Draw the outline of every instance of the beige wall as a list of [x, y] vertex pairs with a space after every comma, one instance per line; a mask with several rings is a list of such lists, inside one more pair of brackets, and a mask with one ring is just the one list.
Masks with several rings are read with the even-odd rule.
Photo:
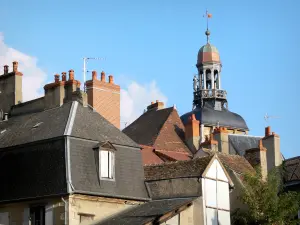
[[69, 225], [89, 224], [86, 222], [80, 224], [80, 214], [94, 215], [94, 221], [101, 220], [105, 218], [121, 211], [128, 208], [138, 204], [142, 204], [143, 202], [123, 200], [92, 196], [80, 195], [71, 195], [69, 198]]
[[9, 225], [23, 225], [23, 223], [24, 209], [30, 207], [31, 205], [42, 204], [46, 204], [48, 208], [52, 208], [53, 212], [53, 224], [58, 225], [64, 225], [64, 203], [60, 200], [62, 199], [56, 198], [58, 199], [47, 199], [31, 201], [18, 203], [5, 204], [1, 204], [0, 207], [0, 213], [4, 212], [8, 212], [9, 214]]

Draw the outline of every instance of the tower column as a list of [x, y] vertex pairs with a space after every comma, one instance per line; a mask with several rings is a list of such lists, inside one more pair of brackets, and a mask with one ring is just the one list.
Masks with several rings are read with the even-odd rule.
[[214, 70], [212, 67], [211, 72], [211, 89], [215, 89], [215, 88], [214, 85], [215, 87], [214, 82]]
[[218, 87], [221, 91], [221, 74], [219, 70], [218, 71], [218, 86], [220, 87]]
[[202, 82], [202, 74], [200, 73], [198, 77], [199, 77], [199, 89], [202, 90], [203, 89]]
[[206, 82], [206, 71], [203, 67], [203, 76], [204, 86], [203, 84], [204, 87], [202, 88], [207, 89]]

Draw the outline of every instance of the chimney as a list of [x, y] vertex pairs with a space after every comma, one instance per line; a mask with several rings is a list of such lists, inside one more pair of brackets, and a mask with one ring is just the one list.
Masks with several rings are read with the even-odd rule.
[[218, 151], [223, 152], [221, 153], [229, 154], [229, 150], [228, 137], [228, 131], [226, 127], [219, 127], [214, 129], [214, 135], [215, 139], [218, 143]]
[[199, 149], [200, 143], [200, 122], [195, 118], [195, 114], [192, 114], [189, 118], [189, 119], [185, 126], [185, 141], [187, 145], [192, 153], [196, 153]]
[[261, 139], [257, 148], [249, 149], [245, 151], [245, 155], [244, 156], [249, 163], [254, 167], [260, 166], [262, 178], [264, 180], [266, 180], [268, 171], [267, 160], [267, 150], [263, 145], [263, 140]]
[[13, 63], [13, 72], [18, 72], [18, 63], [19, 62], [15, 61]]
[[159, 110], [164, 108], [164, 103], [159, 101], [160, 100], [156, 100], [155, 104], [154, 102], [150, 102], [152, 103], [147, 107], [147, 111], [152, 110]]
[[280, 150], [280, 139], [279, 135], [278, 135], [273, 132], [271, 132], [271, 128], [270, 127], [266, 127], [265, 130], [265, 136], [262, 140], [263, 147], [264, 146], [267, 150], [267, 163], [268, 171], [272, 170], [273, 168], [281, 165], [282, 163], [282, 156]]
[[18, 63], [17, 62], [13, 62], [13, 67], [15, 72], [9, 73], [8, 69], [10, 68], [6, 64], [3, 68], [3, 74], [8, 76], [0, 76], [0, 92], [1, 90], [0, 99], [0, 108], [3, 112], [4, 113], [10, 113], [11, 109], [11, 107], [18, 104], [22, 102], [22, 78], [23, 74], [22, 73], [17, 71], [17, 67]]
[[7, 74], [8, 74], [9, 66], [8, 65], [4, 65], [4, 75]]
[[74, 70], [72, 69], [70, 70], [69, 71], [69, 81], [72, 80], [74, 80]]
[[120, 128], [120, 86], [115, 84], [114, 83], [112, 74], [109, 78], [108, 82], [106, 82], [105, 73], [103, 70], [101, 73], [101, 80], [93, 79], [86, 81], [86, 89], [88, 101], [88, 104], [93, 107], [95, 111], [96, 111], [112, 124], [118, 128]]
[[105, 82], [105, 72], [103, 70], [101, 73], [101, 81], [104, 82]]
[[109, 83], [112, 84], [113, 84], [113, 76], [111, 75], [109, 75]]
[[69, 80], [65, 82], [65, 97], [64, 102], [71, 101], [73, 99], [72, 95], [73, 97], [73, 92], [77, 91], [78, 87], [80, 90], [80, 85], [81, 83], [77, 80], [75, 80], [74, 70], [72, 69], [70, 69], [69, 72]]
[[92, 80], [97, 80], [97, 72], [96, 71], [92, 71]]
[[55, 78], [55, 83], [59, 83], [60, 79], [60, 75], [59, 74], [55, 74], [54, 76]]
[[66, 81], [66, 72], [62, 72], [62, 81]]

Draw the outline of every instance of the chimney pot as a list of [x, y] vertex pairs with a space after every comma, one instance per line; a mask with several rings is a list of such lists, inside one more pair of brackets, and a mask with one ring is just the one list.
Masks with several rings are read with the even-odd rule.
[[17, 72], [18, 70], [18, 63], [19, 62], [15, 61], [13, 63], [13, 72]]
[[270, 126], [269, 126], [265, 128], [265, 137], [267, 137], [271, 135], [271, 130]]
[[92, 80], [97, 80], [97, 72], [96, 71], [92, 71]]
[[58, 74], [56, 74], [54, 75], [55, 79], [55, 83], [58, 83], [60, 78], [60, 75]]
[[62, 72], [62, 81], [66, 81], [66, 75], [67, 73], [66, 72]]
[[151, 105], [155, 104], [153, 103], [155, 102], [151, 102]]
[[156, 103], [160, 102], [158, 101], [160, 100], [156, 100]]
[[109, 83], [113, 84], [114, 83], [113, 78], [113, 76], [111, 75], [109, 75]]
[[101, 73], [101, 81], [104, 82], [105, 82], [105, 72], [103, 70]]
[[4, 74], [7, 74], [8, 72], [9, 66], [8, 65], [4, 65]]
[[74, 70], [72, 69], [70, 70], [69, 71], [69, 80], [74, 80]]

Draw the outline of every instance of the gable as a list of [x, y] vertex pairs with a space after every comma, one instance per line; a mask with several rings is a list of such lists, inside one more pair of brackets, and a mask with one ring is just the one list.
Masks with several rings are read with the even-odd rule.
[[230, 178], [229, 177], [225, 171], [225, 169], [221, 165], [218, 159], [215, 157], [207, 168], [203, 175], [204, 178], [208, 178], [220, 180], [224, 181], [229, 182]]

